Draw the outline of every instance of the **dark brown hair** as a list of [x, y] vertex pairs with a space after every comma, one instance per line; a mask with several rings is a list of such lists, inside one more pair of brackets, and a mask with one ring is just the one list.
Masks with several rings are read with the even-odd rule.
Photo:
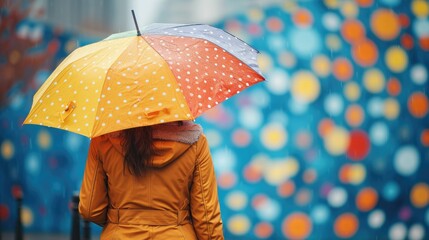
[[125, 153], [124, 160], [124, 166], [126, 166], [132, 175], [137, 176], [141, 176], [146, 166], [149, 164], [152, 157], [155, 153], [152, 137], [152, 128], [149, 126], [134, 128], [123, 130], [122, 147]]

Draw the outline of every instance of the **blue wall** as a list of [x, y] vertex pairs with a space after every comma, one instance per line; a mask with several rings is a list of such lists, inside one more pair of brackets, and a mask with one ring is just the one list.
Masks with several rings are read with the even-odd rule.
[[[196, 121], [203, 125], [210, 144], [219, 184], [223, 220], [227, 239], [338, 238], [377, 238], [419, 239], [428, 238], [429, 212], [429, 176], [426, 172], [429, 166], [428, 62], [429, 58], [429, 5], [427, 1], [373, 0], [340, 1], [326, 0], [322, 1], [286, 1], [281, 5], [265, 9], [252, 9], [221, 21], [216, 25], [243, 39], [261, 52], [259, 62], [267, 81], [250, 88], [207, 113]], [[74, 191], [78, 191], [88, 147], [88, 139], [74, 134], [35, 126], [20, 126], [31, 105], [31, 97], [58, 61], [72, 49], [89, 41], [64, 33], [43, 35], [43, 42], [59, 41], [59, 49], [50, 66], [36, 72], [25, 91], [20, 83], [7, 94], [10, 101], [0, 112], [1, 135], [0, 216], [3, 229], [12, 230], [15, 219], [13, 193], [21, 187], [24, 195], [24, 221], [26, 231], [59, 232], [68, 233], [70, 226], [69, 202]], [[2, 65], [6, 63], [7, 57], [2, 55]]]

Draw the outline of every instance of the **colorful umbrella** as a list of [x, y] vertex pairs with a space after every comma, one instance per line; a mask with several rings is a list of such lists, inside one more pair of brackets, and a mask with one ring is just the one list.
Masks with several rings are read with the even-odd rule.
[[72, 52], [54, 71], [35, 94], [30, 112], [23, 124], [36, 124], [63, 129], [90, 137], [128, 128], [181, 120], [192, 120], [213, 107], [250, 86], [264, 80], [258, 67], [256, 57], [258, 52], [241, 40], [222, 30], [211, 26], [199, 24], [151, 24], [140, 30], [111, 35], [102, 41], [81, 47]]

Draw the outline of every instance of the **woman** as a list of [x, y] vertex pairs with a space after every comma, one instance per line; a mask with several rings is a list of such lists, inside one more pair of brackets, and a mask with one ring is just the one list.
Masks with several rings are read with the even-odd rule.
[[100, 239], [223, 239], [223, 233], [215, 174], [207, 141], [202, 132], [201, 126], [189, 121], [185, 121], [131, 129], [92, 138], [80, 193], [79, 211], [83, 218], [104, 227]]

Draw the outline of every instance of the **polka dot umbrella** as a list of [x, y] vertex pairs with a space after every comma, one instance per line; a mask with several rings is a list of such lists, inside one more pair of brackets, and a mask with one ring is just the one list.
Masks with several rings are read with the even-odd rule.
[[55, 70], [35, 94], [30, 112], [23, 124], [36, 124], [63, 129], [89, 137], [94, 137], [107, 133], [129, 128], [182, 120], [192, 120], [213, 107], [250, 86], [264, 80], [258, 66], [256, 57], [258, 52], [240, 39], [220, 29], [201, 24], [150, 24], [139, 30], [115, 34], [101, 41], [81, 47], [72, 52]]

